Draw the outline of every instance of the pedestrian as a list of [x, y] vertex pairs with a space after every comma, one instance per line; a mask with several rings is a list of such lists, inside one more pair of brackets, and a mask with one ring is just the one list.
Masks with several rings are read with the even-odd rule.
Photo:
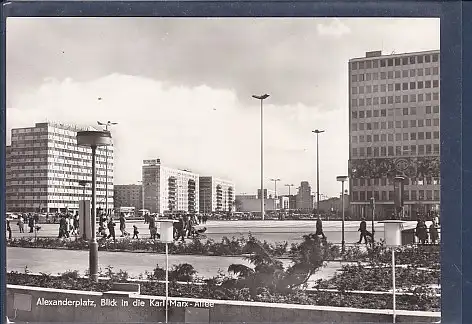
[[58, 237], [61, 238], [65, 237], [66, 235], [66, 229], [67, 225], [66, 224], [66, 220], [64, 216], [62, 216], [60, 217], [59, 226], [59, 233]]
[[361, 221], [360, 226], [358, 230], [360, 233], [360, 237], [358, 242], [356, 243], [360, 244], [362, 241], [363, 238], [366, 245], [368, 242], [368, 237], [372, 238], [372, 234], [371, 233], [367, 231], [367, 226], [366, 222], [364, 218], [362, 218]]
[[133, 225], [133, 240], [134, 238], [139, 239], [138, 235], [139, 233], [138, 229], [136, 225]]
[[116, 224], [114, 222], [112, 217], [110, 217], [110, 218], [107, 225], [109, 233], [109, 234], [107, 238], [108, 239], [112, 237], [115, 243], [116, 241], [115, 228]]
[[435, 219], [433, 219], [433, 221], [429, 228], [429, 233], [430, 239], [432, 244], [437, 244], [437, 243], [439, 239], [438, 227]]
[[198, 218], [199, 224], [202, 224], [203, 217], [201, 216], [203, 215], [198, 215]]
[[11, 242], [12, 238], [12, 231], [10, 225], [10, 220], [7, 220], [6, 226], [7, 225], [8, 236], [8, 240], [10, 240]]
[[18, 220], [17, 224], [19, 228], [19, 232], [22, 233], [24, 233], [24, 221], [22, 216], [20, 216]]
[[183, 243], [185, 240], [185, 227], [184, 218], [185, 217], [181, 216], [178, 218], [178, 222], [174, 223], [175, 231], [177, 233], [176, 238], [177, 242], [181, 236]]
[[46, 221], [46, 223], [50, 224], [48, 223], [50, 223], [49, 217], [49, 213], [47, 213], [45, 217]]
[[123, 237], [129, 235], [126, 231], [126, 220], [124, 216], [124, 213], [121, 213], [119, 218], [120, 224], [121, 237]]
[[104, 224], [100, 225], [99, 226], [98, 233], [101, 237], [102, 239], [106, 239], [107, 237], [107, 235], [105, 227], [102, 225]]
[[420, 245], [421, 244], [427, 244], [425, 243], [429, 240], [428, 239], [427, 227], [424, 221], [420, 219], [419, 221], [418, 219], [417, 225], [415, 231], [415, 235], [418, 237]]
[[321, 235], [324, 240], [327, 238], [323, 231], [322, 225], [322, 221], [319, 215], [318, 215], [316, 223], [316, 230], [315, 235], [317, 236]]
[[77, 235], [78, 233], [79, 235], [79, 217], [78, 212], [74, 217], [74, 227]]
[[203, 224], [206, 224], [208, 219], [208, 217], [205, 213], [203, 216]]
[[29, 233], [33, 233], [34, 229], [34, 219], [30, 214], [28, 217], [28, 225], [30, 229]]
[[157, 226], [156, 226], [154, 217], [150, 216], [149, 215], [147, 221], [148, 219], [150, 233], [151, 239], [155, 239], [157, 232]]

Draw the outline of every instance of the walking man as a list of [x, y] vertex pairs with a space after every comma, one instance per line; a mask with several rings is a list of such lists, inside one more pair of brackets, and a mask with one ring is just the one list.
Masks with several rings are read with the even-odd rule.
[[372, 237], [372, 235], [371, 233], [367, 231], [367, 226], [366, 222], [364, 218], [362, 218], [359, 229], [358, 230], [360, 233], [360, 237], [358, 242], [356, 243], [361, 244], [363, 238], [366, 245], [368, 242], [368, 238], [366, 237]]
[[318, 215], [316, 223], [316, 230], [315, 235], [319, 236], [320, 234], [325, 241], [327, 238], [323, 231], [322, 222], [320, 215]]
[[108, 239], [112, 237], [113, 237], [114, 242], [116, 242], [115, 228], [116, 224], [113, 222], [113, 218], [111, 216], [107, 225], [109, 232], [109, 234], [107, 238]]
[[119, 218], [120, 224], [121, 237], [127, 236], [129, 234], [126, 231], [126, 220], [123, 213], [121, 213]]
[[139, 233], [138, 229], [136, 225], [133, 225], [133, 237], [131, 238], [135, 239], [133, 238], [139, 239], [138, 235]]
[[12, 231], [10, 225], [10, 220], [7, 220], [7, 225], [6, 223], [7, 227], [8, 235], [8, 240], [10, 240], [11, 242], [12, 238]]

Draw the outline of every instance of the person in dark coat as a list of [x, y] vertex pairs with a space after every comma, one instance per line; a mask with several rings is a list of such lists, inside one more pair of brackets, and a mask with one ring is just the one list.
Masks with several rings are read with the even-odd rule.
[[34, 232], [34, 228], [35, 222], [33, 216], [30, 215], [28, 219], [28, 225], [30, 228], [30, 229], [29, 233], [33, 233]]
[[416, 227], [415, 234], [418, 238], [420, 243], [425, 245], [428, 240], [427, 226], [423, 220], [419, 220]]
[[106, 238], [108, 239], [112, 237], [113, 237], [114, 242], [116, 242], [116, 238], [115, 229], [116, 224], [114, 222], [112, 217], [110, 217], [110, 218], [107, 225], [109, 233], [108, 237]]
[[10, 225], [10, 220], [7, 220], [6, 225], [7, 225], [8, 237], [9, 240], [12, 240], [12, 231]]
[[323, 231], [322, 225], [322, 221], [319, 215], [318, 215], [316, 223], [316, 230], [315, 235], [319, 236], [320, 234], [324, 240], [325, 238], [326, 240], [326, 236]]
[[178, 222], [174, 223], [175, 231], [177, 235], [176, 236], [176, 240], [179, 240], [180, 236], [182, 239], [182, 241], [185, 241], [185, 222], [183, 216], [181, 216], [178, 218]]
[[138, 235], [139, 233], [138, 229], [136, 225], [133, 225], [133, 237], [131, 238], [135, 239], [133, 238], [139, 239]]
[[362, 218], [359, 229], [358, 230], [360, 233], [360, 237], [358, 242], [357, 242], [359, 245], [362, 241], [363, 238], [366, 245], [368, 242], [368, 237], [372, 238], [372, 234], [371, 233], [367, 231], [367, 226], [366, 222], [364, 218]]
[[129, 234], [126, 230], [126, 220], [123, 213], [121, 213], [119, 218], [120, 224], [121, 237], [128, 236]]
[[439, 239], [438, 227], [435, 219], [433, 217], [433, 221], [429, 228], [429, 233], [430, 239], [432, 244], [437, 244], [437, 243]]

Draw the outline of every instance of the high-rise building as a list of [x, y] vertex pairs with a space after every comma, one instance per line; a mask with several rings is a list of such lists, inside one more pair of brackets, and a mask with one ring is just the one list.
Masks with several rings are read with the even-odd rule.
[[199, 183], [200, 209], [203, 213], [218, 212], [230, 212], [235, 210], [234, 201], [235, 203], [235, 187], [233, 182], [228, 180], [220, 179], [210, 176], [199, 176]]
[[314, 201], [310, 186], [308, 181], [302, 181], [300, 186], [298, 189], [298, 193], [296, 197], [296, 209], [305, 212], [310, 212], [310, 214], [313, 210], [313, 201]]
[[[414, 218], [419, 214], [424, 214], [439, 207], [440, 199], [439, 170], [440, 138], [440, 52], [435, 50], [412, 53], [384, 55], [379, 51], [366, 53], [365, 57], [351, 59], [348, 64], [349, 68], [349, 134], [350, 138], [349, 165], [351, 203], [351, 212], [354, 217], [371, 216], [370, 198], [375, 197], [377, 218], [388, 218], [399, 210], [395, 207], [396, 201], [404, 200], [404, 217]], [[401, 186], [393, 184], [395, 176], [404, 176], [403, 195], [395, 194]]]
[[131, 184], [129, 185], [114, 185], [114, 202], [115, 210], [117, 210], [121, 207], [135, 207], [136, 211], [143, 209], [142, 192], [142, 185]]
[[162, 165], [160, 159], [143, 160], [142, 175], [142, 180], [144, 192], [144, 202], [145, 209], [150, 210], [151, 213], [180, 212], [199, 213], [199, 175], [188, 170], [182, 170]]
[[[68, 210], [78, 210], [80, 200], [84, 199], [84, 189], [86, 199], [90, 199], [91, 193], [91, 149], [77, 146], [76, 135], [77, 131], [85, 130], [76, 126], [57, 123], [48, 122], [46, 123], [38, 123], [33, 127], [12, 129], [11, 144], [7, 149], [6, 203], [8, 211], [31, 212], [56, 212]], [[105, 147], [98, 147], [96, 152], [97, 182], [97, 207], [105, 209], [105, 170], [106, 154]], [[108, 208], [113, 210], [113, 146], [108, 146], [108, 189], [109, 193]], [[82, 179], [90, 183], [85, 188], [78, 184]]]

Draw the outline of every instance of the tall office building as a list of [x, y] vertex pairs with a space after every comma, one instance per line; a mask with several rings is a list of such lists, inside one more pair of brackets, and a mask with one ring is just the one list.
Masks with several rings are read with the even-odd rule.
[[[440, 138], [440, 53], [438, 50], [403, 54], [382, 55], [381, 51], [367, 52], [365, 57], [352, 59], [348, 62], [349, 78], [349, 115], [350, 125], [349, 129], [350, 141], [349, 164], [351, 204], [351, 211], [354, 217], [371, 217], [370, 197], [375, 197], [377, 218], [390, 218], [395, 211], [395, 202], [403, 200], [405, 217], [414, 218], [419, 214], [424, 214], [439, 207], [440, 199], [439, 170]], [[403, 198], [396, 194], [401, 186], [393, 184], [395, 176], [403, 176]]]
[[151, 213], [180, 212], [199, 213], [199, 175], [188, 170], [182, 170], [169, 167], [162, 165], [160, 159], [143, 160], [142, 175], [142, 180], [144, 192], [144, 202], [145, 209], [150, 210]]
[[200, 176], [199, 181], [200, 210], [202, 213], [221, 212], [230, 212], [235, 210], [234, 201], [235, 203], [235, 189], [234, 184], [232, 181], [220, 179], [210, 176]]
[[296, 209], [297, 209], [304, 212], [310, 212], [310, 214], [313, 210], [314, 204], [313, 194], [312, 196], [311, 187], [308, 181], [302, 181], [300, 186], [298, 189], [298, 193], [296, 197]]
[[134, 184], [128, 185], [114, 185], [114, 206], [116, 211], [121, 207], [135, 207], [136, 212], [141, 209], [143, 209], [142, 186]]
[[[76, 132], [84, 129], [72, 125], [48, 122], [49, 123], [38, 123], [33, 127], [12, 129], [11, 144], [7, 149], [6, 203], [8, 211], [27, 212], [55, 212], [68, 210], [78, 210], [80, 200], [84, 199], [84, 188], [86, 199], [90, 199], [91, 193], [91, 186], [82, 187], [79, 183], [82, 179], [91, 183], [91, 149], [77, 146]], [[107, 154], [104, 147], [98, 147], [96, 155], [97, 167], [97, 207], [105, 208], [105, 162], [108, 154], [108, 209], [113, 209], [113, 146], [109, 146]]]

